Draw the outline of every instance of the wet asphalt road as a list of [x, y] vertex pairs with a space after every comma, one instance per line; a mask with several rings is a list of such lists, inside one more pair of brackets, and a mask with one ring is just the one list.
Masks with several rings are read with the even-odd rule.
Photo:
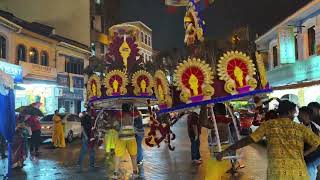
[[[80, 142], [79, 139], [68, 145], [65, 149], [51, 149], [50, 143], [43, 144], [41, 147], [41, 155], [39, 159], [33, 160], [29, 159], [25, 161], [26, 166], [20, 170], [13, 170], [12, 179], [17, 180], [90, 180], [110, 179], [109, 177], [113, 168], [113, 161], [105, 158], [104, 150], [97, 149], [96, 154], [96, 168], [92, 170], [85, 169], [84, 172], [80, 173], [77, 163], [80, 151]], [[214, 169], [209, 172], [206, 169], [207, 163], [210, 158], [210, 154], [207, 141], [207, 134], [204, 128], [201, 138], [201, 152], [204, 163], [198, 167], [191, 165], [190, 154], [190, 143], [187, 134], [186, 122], [180, 121], [172, 128], [178, 137], [174, 140], [175, 151], [169, 151], [165, 144], [161, 144], [161, 148], [152, 148], [145, 146], [144, 158], [145, 160], [141, 169], [145, 179], [156, 180], [200, 180], [205, 179], [206, 173], [214, 173]], [[253, 145], [242, 150], [242, 159], [246, 167], [240, 171], [239, 175], [233, 179], [252, 180], [262, 180], [266, 179], [266, 171], [267, 165], [265, 147], [258, 145]], [[128, 174], [132, 172], [130, 160], [127, 154], [121, 163], [122, 172]], [[0, 179], [6, 172], [6, 160], [0, 160]], [[224, 179], [230, 179], [227, 174]], [[88, 159], [85, 166], [87, 168]]]

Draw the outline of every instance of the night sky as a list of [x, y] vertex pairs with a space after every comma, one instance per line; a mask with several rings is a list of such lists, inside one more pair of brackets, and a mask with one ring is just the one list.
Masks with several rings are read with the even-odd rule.
[[[207, 32], [206, 37], [210, 39], [224, 39], [226, 35], [230, 34], [234, 28], [244, 25], [248, 25], [254, 29], [257, 33], [261, 34], [280, 22], [295, 11], [312, 0], [215, 0], [215, 2], [208, 8], [204, 12], [204, 17], [207, 27]], [[185, 11], [185, 7], [178, 8], [176, 12], [172, 14], [168, 13], [163, 0], [120, 0], [120, 18], [121, 22], [130, 21], [136, 21], [140, 20], [150, 27], [153, 31], [153, 46], [155, 50], [162, 50], [183, 47], [184, 30], [183, 25], [183, 18]]]

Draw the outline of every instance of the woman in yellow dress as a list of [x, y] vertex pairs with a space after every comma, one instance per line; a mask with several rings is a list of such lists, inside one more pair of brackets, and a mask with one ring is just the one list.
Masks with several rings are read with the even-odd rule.
[[56, 109], [53, 119], [53, 124], [54, 122], [53, 131], [52, 140], [54, 147], [58, 148], [62, 148], [66, 147], [64, 135], [64, 129], [62, 124], [62, 120], [60, 116], [59, 117], [58, 112]]

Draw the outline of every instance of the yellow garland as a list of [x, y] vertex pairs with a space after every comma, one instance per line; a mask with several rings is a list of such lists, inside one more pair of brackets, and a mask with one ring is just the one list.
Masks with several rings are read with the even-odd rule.
[[[153, 93], [152, 88], [154, 84], [152, 75], [148, 72], [144, 70], [140, 70], [140, 71], [135, 72], [132, 77], [132, 84], [134, 88], [134, 93], [136, 96], [140, 96], [142, 92], [142, 89], [146, 88], [145, 89], [145, 91], [150, 97]], [[137, 81], [140, 76], [144, 76], [148, 78], [149, 84], [140, 84], [142, 83], [141, 81], [139, 85]], [[146, 87], [142, 87], [143, 86], [144, 86]]]
[[256, 52], [256, 57], [258, 69], [259, 69], [260, 75], [261, 84], [263, 88], [266, 88], [268, 82], [267, 77], [266, 69], [263, 61], [262, 55], [260, 53]]
[[[166, 104], [168, 108], [172, 106], [172, 97], [170, 96], [170, 92], [169, 85], [168, 81], [164, 72], [160, 70], [157, 70], [154, 76], [154, 86], [155, 94], [160, 104]], [[157, 85], [157, 79], [160, 79], [162, 86], [160, 90]], [[163, 94], [160, 94], [161, 93]]]
[[[88, 81], [87, 86], [87, 92], [88, 98], [89, 100], [94, 97], [101, 97], [101, 85], [100, 78], [95, 74], [91, 76]], [[93, 84], [93, 82], [96, 82], [96, 85]]]
[[[204, 41], [203, 32], [203, 30], [199, 22], [200, 20], [198, 16], [198, 12], [195, 10], [195, 6], [190, 2], [188, 5], [187, 11], [186, 11], [184, 19], [185, 36], [185, 40], [184, 40], [187, 45], [192, 45], [196, 39], [202, 42]], [[191, 24], [190, 23], [194, 26], [192, 26], [186, 24]], [[191, 42], [190, 38], [193, 39]]]
[[114, 87], [109, 83], [111, 78], [117, 75], [117, 76], [121, 77], [122, 83], [120, 89], [120, 95], [125, 95], [127, 92], [126, 86], [128, 85], [128, 81], [127, 74], [124, 72], [120, 70], [113, 70], [108, 73], [107, 74], [104, 80], [104, 84], [107, 90], [106, 91], [108, 96], [112, 96], [112, 94], [116, 92], [114, 92]]

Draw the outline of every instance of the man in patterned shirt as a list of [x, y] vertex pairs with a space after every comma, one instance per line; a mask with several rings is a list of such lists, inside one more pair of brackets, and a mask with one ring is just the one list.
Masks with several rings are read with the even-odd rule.
[[267, 143], [268, 162], [267, 179], [270, 180], [308, 180], [310, 179], [308, 175], [306, 165], [304, 159], [304, 143], [309, 144], [313, 150], [316, 150], [320, 144], [320, 140], [319, 136], [315, 135], [311, 130], [300, 124], [293, 122], [294, 117], [297, 115], [297, 109], [294, 103], [287, 101], [281, 101], [278, 108], [279, 118], [262, 123], [260, 127], [253, 133], [249, 136], [239, 141], [222, 152], [217, 155], [217, 159], [221, 160], [224, 154], [246, 146], [254, 142], [258, 142], [264, 137], [266, 137]]

